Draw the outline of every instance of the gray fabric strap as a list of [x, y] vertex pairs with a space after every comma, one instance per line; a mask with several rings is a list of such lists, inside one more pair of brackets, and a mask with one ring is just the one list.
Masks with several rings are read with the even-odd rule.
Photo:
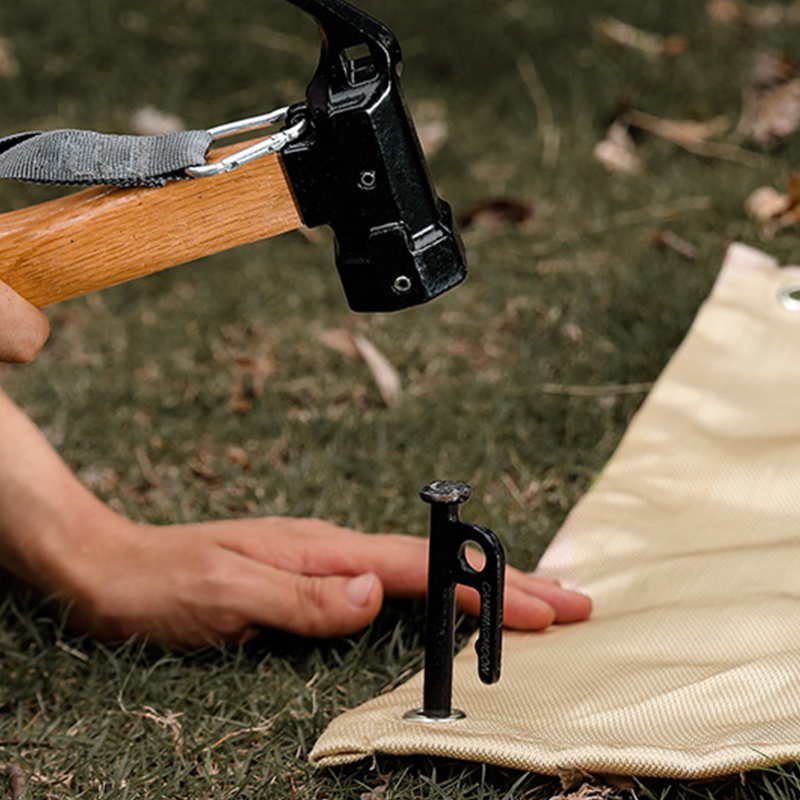
[[215, 138], [208, 131], [198, 130], [150, 136], [111, 135], [81, 130], [64, 129], [55, 131], [19, 133], [0, 139], [0, 177], [38, 183], [80, 185], [111, 185], [124, 187], [145, 186], [162, 186], [167, 180], [188, 178], [184, 171], [187, 167], [205, 164], [207, 152]]

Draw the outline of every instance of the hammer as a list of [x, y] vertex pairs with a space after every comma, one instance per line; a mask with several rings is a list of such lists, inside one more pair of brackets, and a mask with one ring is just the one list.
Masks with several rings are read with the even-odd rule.
[[[52, 183], [101, 184], [58, 199], [0, 215], [0, 278], [39, 308], [149, 274], [217, 252], [306, 226], [331, 225], [336, 239], [336, 264], [350, 308], [360, 312], [392, 311], [425, 303], [460, 283], [466, 276], [465, 254], [448, 205], [436, 195], [400, 85], [401, 49], [395, 37], [383, 24], [342, 0], [287, 0], [317, 19], [321, 37], [321, 56], [304, 101], [272, 113], [206, 131], [192, 140], [203, 143], [203, 163], [181, 165], [166, 177], [123, 180], [102, 173], [88, 176], [74, 167], [76, 149], [85, 140], [90, 151], [124, 152], [131, 161], [142, 161], [141, 146], [163, 147], [159, 137], [111, 137], [88, 132], [64, 131], [62, 135], [18, 134], [0, 141], [0, 158], [9, 164], [1, 176]], [[269, 125], [282, 121], [285, 127], [268, 138], [209, 150], [207, 145], [225, 136]]]

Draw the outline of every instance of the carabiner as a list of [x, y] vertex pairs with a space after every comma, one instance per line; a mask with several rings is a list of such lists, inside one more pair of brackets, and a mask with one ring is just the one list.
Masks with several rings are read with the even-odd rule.
[[[231, 171], [256, 159], [279, 151], [302, 136], [307, 126], [306, 118], [301, 118], [298, 122], [259, 142], [230, 155], [215, 163], [191, 166], [185, 170], [188, 175], [195, 178], [209, 177]], [[285, 121], [288, 114], [288, 106], [265, 114], [227, 123], [208, 129], [208, 133], [216, 140], [229, 136], [266, 127]]]

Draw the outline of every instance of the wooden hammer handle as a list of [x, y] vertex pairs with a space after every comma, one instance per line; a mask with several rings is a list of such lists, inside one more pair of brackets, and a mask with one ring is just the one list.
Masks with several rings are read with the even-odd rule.
[[[171, 182], [164, 187], [123, 189], [104, 187], [92, 188], [48, 202], [0, 215], [0, 278], [36, 306], [40, 307], [163, 270], [217, 252], [292, 230], [304, 224], [278, 155], [270, 155], [218, 176]], [[253, 142], [213, 150], [209, 161], [214, 161]]]

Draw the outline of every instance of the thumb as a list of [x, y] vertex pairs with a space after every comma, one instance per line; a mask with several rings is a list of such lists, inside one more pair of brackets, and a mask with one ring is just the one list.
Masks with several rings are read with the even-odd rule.
[[0, 331], [0, 362], [27, 363], [33, 360], [43, 346], [49, 334], [49, 323], [46, 315], [15, 292], [6, 284], [0, 280], [0, 320], [2, 324]]
[[257, 622], [261, 625], [277, 628], [303, 636], [318, 638], [348, 635], [364, 628], [377, 616], [383, 602], [383, 586], [375, 573], [366, 573], [356, 577], [336, 576], [310, 576], [293, 573], [281, 572], [277, 581], [271, 583], [271, 596]]

